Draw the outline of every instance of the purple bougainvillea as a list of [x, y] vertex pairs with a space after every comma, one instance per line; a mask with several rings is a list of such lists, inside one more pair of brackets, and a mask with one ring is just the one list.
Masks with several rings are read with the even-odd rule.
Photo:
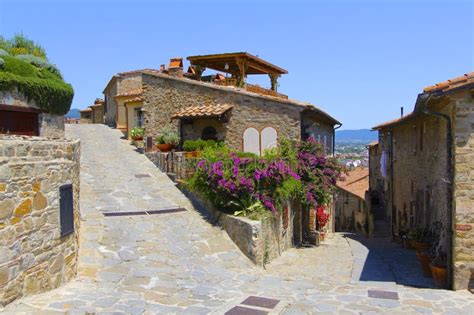
[[260, 201], [266, 209], [274, 213], [278, 210], [278, 193], [287, 182], [292, 180], [301, 183], [301, 189], [295, 193], [303, 204], [310, 208], [316, 209], [319, 205], [323, 205], [328, 203], [335, 184], [341, 173], [341, 168], [334, 159], [328, 158], [322, 153], [321, 145], [311, 138], [306, 141], [300, 142], [295, 145], [293, 155], [262, 158], [239, 157], [237, 153], [222, 154], [220, 159], [212, 162], [206, 158], [197, 162], [196, 171], [189, 182], [192, 187], [207, 196], [212, 202], [221, 207], [229, 207], [236, 204], [243, 204], [241, 200], [251, 200]]

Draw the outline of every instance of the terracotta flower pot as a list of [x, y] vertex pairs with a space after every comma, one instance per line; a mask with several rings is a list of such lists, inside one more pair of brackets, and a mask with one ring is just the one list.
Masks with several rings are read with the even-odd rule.
[[171, 151], [172, 148], [173, 150], [173, 145], [169, 144], [157, 144], [156, 146], [158, 150], [160, 150], [162, 152], [167, 152]]
[[417, 251], [421, 251], [426, 250], [431, 248], [431, 244], [429, 243], [417, 241], [412, 241], [412, 245]]
[[327, 233], [323, 232], [318, 233], [320, 234], [321, 241], [325, 241], [326, 235], [326, 234]]
[[436, 266], [432, 264], [430, 264], [431, 272], [435, 285], [440, 288], [446, 288], [447, 282], [447, 268], [445, 267]]
[[190, 152], [185, 152], [185, 157], [189, 158], [193, 158], [198, 156], [198, 152], [196, 151], [188, 151]]
[[428, 254], [424, 251], [416, 251], [416, 254], [419, 261], [422, 267], [423, 273], [425, 277], [432, 277], [430, 265], [431, 260]]

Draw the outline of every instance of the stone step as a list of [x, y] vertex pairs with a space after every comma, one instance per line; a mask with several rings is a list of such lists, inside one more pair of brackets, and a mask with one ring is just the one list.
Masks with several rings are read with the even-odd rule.
[[384, 220], [375, 220], [374, 223], [374, 237], [390, 237], [391, 233], [391, 231], [390, 224]]

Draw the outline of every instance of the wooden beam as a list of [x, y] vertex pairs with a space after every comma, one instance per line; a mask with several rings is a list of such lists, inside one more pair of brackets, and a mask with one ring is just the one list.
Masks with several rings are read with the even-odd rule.
[[43, 112], [39, 109], [34, 108], [30, 107], [26, 107], [9, 105], [0, 104], [0, 110], [14, 111], [19, 112], [25, 112], [36, 113], [40, 113]]

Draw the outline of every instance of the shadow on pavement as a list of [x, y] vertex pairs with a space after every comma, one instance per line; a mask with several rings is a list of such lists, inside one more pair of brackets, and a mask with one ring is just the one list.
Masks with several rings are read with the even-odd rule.
[[397, 284], [402, 285], [420, 288], [435, 288], [432, 278], [424, 277], [422, 269], [418, 261], [414, 250], [402, 248], [398, 245], [392, 242], [387, 238], [367, 238], [356, 234], [348, 233], [344, 233], [344, 236], [348, 241], [353, 251], [354, 261], [352, 281], [369, 282], [393, 282]]

